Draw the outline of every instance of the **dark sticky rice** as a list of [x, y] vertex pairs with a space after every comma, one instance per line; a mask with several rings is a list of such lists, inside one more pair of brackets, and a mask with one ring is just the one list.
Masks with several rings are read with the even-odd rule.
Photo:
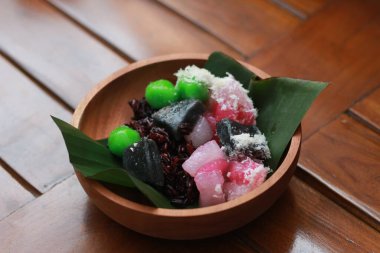
[[[159, 148], [161, 157], [161, 166], [163, 170], [165, 181], [163, 192], [176, 207], [185, 207], [196, 203], [198, 199], [199, 194], [193, 178], [188, 173], [182, 169], [182, 164], [192, 153], [195, 149], [192, 145], [184, 140], [178, 141], [171, 139], [168, 133], [162, 128], [155, 125], [151, 116], [156, 111], [151, 108], [144, 98], [140, 100], [134, 99], [128, 102], [134, 114], [131, 121], [126, 123], [126, 124], [139, 132], [142, 137], [146, 137], [155, 141]], [[181, 128], [181, 134], [188, 134], [191, 130], [188, 125], [183, 125]]]

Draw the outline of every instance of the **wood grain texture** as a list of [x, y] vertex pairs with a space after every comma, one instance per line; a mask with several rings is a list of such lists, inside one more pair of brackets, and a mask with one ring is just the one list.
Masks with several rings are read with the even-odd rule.
[[53, 0], [49, 0], [55, 6], [121, 51], [130, 57], [136, 60], [164, 54], [189, 52], [204, 53], [209, 53], [216, 50], [221, 50], [235, 57], [239, 56], [235, 51], [218, 40], [194, 26], [184, 19], [180, 17], [153, 1], [143, 0], [112, 0], [108, 1], [98, 0], [66, 1]]
[[373, 57], [380, 54], [379, 44], [380, 32], [378, 28], [380, 24], [380, 1], [365, 1], [351, 0], [343, 1], [337, 0], [326, 6], [321, 12], [314, 15], [302, 25], [284, 39], [280, 40], [274, 45], [262, 51], [251, 60], [252, 64], [275, 76], [288, 76], [314, 80], [331, 81], [332, 83], [317, 99], [303, 120], [304, 133], [306, 138], [351, 106], [353, 102], [378, 85], [380, 81], [380, 57]]
[[32, 245], [35, 252], [142, 252], [219, 252], [227, 249], [231, 252], [252, 252], [248, 245], [239, 241], [232, 235], [194, 242], [174, 241], [155, 239], [138, 234], [119, 225], [108, 218], [97, 209], [94, 205], [90, 204], [75, 175], [36, 200], [0, 222], [0, 248], [2, 252], [28, 252]]
[[0, 166], [0, 181], [1, 185], [0, 198], [0, 220], [19, 208], [28, 202], [34, 199], [34, 196], [24, 188], [14, 179], [6, 172], [4, 168]]
[[67, 153], [65, 149], [63, 140], [49, 115], [54, 115], [65, 120], [69, 120], [72, 114], [64, 109], [21, 73], [6, 61], [0, 57], [0, 74], [1, 78], [0, 93], [1, 106], [0, 107], [0, 132], [1, 138], [0, 153], [0, 157], [6, 161], [17, 173], [41, 192], [45, 192], [55, 184], [73, 173], [72, 167], [69, 164]]
[[253, 241], [257, 243], [263, 252], [379, 252], [380, 248], [379, 242], [380, 236], [379, 232], [373, 229], [319, 193], [297, 178], [293, 178], [289, 186], [289, 189], [269, 211], [263, 214], [260, 218], [243, 228], [239, 233], [247, 241]]
[[378, 133], [380, 133], [380, 88], [378, 88], [369, 95], [360, 101], [356, 103], [353, 107], [350, 108], [350, 113], [351, 113], [359, 120], [364, 123]]
[[69, 104], [74, 107], [92, 86], [104, 78], [109, 74], [126, 65], [125, 61], [78, 28], [59, 14], [45, 2], [36, 0], [21, 1], [6, 0], [1, 1], [0, 16], [0, 48], [16, 62], [37, 79], [60, 96]]
[[300, 160], [301, 166], [316, 177], [330, 188], [362, 210], [380, 223], [380, 195], [378, 194], [380, 182], [380, 135], [375, 133], [346, 115], [339, 116], [339, 118], [320, 130], [304, 143]]
[[88, 201], [76, 178], [72, 177], [55, 188], [0, 222], [0, 244], [4, 252], [24, 252], [29, 250], [31, 245], [37, 252], [113, 252], [118, 251], [139, 252], [254, 252], [324, 252], [328, 251], [343, 252], [378, 252], [380, 248], [376, 241], [379, 237], [378, 233], [297, 179], [292, 180], [290, 188], [278, 202], [265, 214], [242, 229], [222, 236], [206, 240], [188, 241], [172, 241], [156, 239], [141, 235], [124, 228], [107, 218]]
[[287, 4], [300, 11], [308, 16], [312, 15], [314, 13], [319, 10], [326, 4], [332, 0], [301, 0], [303, 1], [297, 0], [279, 0], [279, 2], [282, 2]]
[[292, 30], [301, 23], [301, 20], [282, 8], [270, 1], [254, 0], [234, 0], [218, 1], [218, 0], [192, 1], [158, 0], [159, 1], [204, 29], [218, 37], [244, 54], [248, 56], [252, 54], [259, 49], [274, 41], [278, 38]]
[[[380, 29], [380, 3], [375, 0], [310, 0], [304, 1], [280, 0], [309, 15], [304, 23], [295, 25], [273, 9], [273, 1], [250, 0], [259, 7], [271, 5], [255, 21], [264, 31], [257, 29], [256, 33], [230, 36], [234, 31], [227, 30], [239, 23], [252, 27], [246, 21], [253, 17], [240, 15], [249, 11], [238, 12], [242, 6], [236, 6], [223, 12], [209, 0], [199, 7], [210, 20], [221, 13], [234, 19], [213, 20], [221, 27], [207, 26], [198, 20], [186, 21], [193, 17], [183, 17], [153, 1], [48, 0], [68, 16], [63, 15], [44, 1], [32, 0], [3, 0], [0, 9], [0, 51], [13, 58], [16, 63], [74, 107], [87, 90], [110, 73], [127, 63], [87, 33], [87, 28], [125, 55], [137, 59], [174, 52], [209, 52], [217, 49], [238, 57], [236, 51], [225, 45], [222, 40], [243, 52], [255, 52], [251, 62], [271, 74], [334, 82], [322, 95], [310, 111], [303, 125], [309, 140], [305, 142], [306, 156], [300, 161], [303, 168], [334, 191], [377, 220], [379, 216], [379, 135], [347, 116], [336, 117], [351, 106], [350, 112], [372, 126], [380, 126], [374, 120], [378, 115], [378, 90], [354, 105], [352, 104], [378, 86], [380, 77]], [[0, 221], [0, 252], [140, 252], [367, 252], [380, 252], [380, 234], [331, 200], [297, 178], [292, 179], [289, 189], [270, 210], [253, 222], [235, 232], [211, 239], [187, 242], [153, 239], [128, 230], [109, 219], [90, 203], [74, 176], [48, 191], [58, 182], [72, 173], [61, 137], [49, 117], [50, 113], [69, 121], [70, 114], [0, 56], [0, 132], [2, 136], [0, 155], [24, 178], [45, 193]], [[34, 198], [19, 187], [0, 166], [0, 218]], [[250, 45], [257, 34], [261, 37], [254, 43], [262, 43], [262, 51], [255, 51], [257, 44]], [[274, 14], [275, 27], [267, 19]], [[272, 33], [282, 35], [271, 41]], [[228, 7], [229, 0], [217, 3]], [[174, 4], [200, 4], [194, 1]], [[6, 202], [6, 212], [1, 211]]]

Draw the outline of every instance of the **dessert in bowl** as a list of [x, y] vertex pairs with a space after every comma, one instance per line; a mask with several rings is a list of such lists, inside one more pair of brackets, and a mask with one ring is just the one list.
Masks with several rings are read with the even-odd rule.
[[[127, 194], [121, 194], [101, 182], [83, 176], [80, 172], [76, 172], [78, 179], [93, 203], [108, 216], [119, 223], [137, 232], [156, 237], [170, 239], [196, 239], [214, 236], [225, 233], [242, 226], [253, 220], [271, 206], [286, 188], [296, 167], [301, 145], [301, 128], [298, 127], [291, 139], [278, 167], [270, 177], [258, 187], [240, 196], [219, 204], [204, 207], [180, 209], [157, 208], [142, 198], [140, 193], [130, 190], [126, 190]], [[73, 118], [73, 125], [93, 139], [100, 139], [107, 138], [112, 130], [128, 121], [135, 115], [128, 103], [129, 100], [144, 97], [146, 86], [154, 80], [166, 79], [175, 83], [176, 79], [173, 73], [192, 65], [203, 67], [209, 55], [189, 54], [179, 54], [159, 57], [132, 64], [117, 72], [102, 82], [86, 96], [76, 109]], [[251, 65], [245, 64], [243, 65], [262, 79], [267, 79], [269, 75]]]

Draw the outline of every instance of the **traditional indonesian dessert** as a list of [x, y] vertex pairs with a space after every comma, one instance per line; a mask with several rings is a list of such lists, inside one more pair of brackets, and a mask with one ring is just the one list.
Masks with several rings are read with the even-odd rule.
[[[96, 131], [96, 126], [91, 130], [85, 127], [86, 116], [75, 122], [75, 127], [57, 118], [52, 117], [63, 135], [71, 163], [80, 176], [105, 183], [130, 188], [121, 190], [132, 194], [136, 200], [162, 208], [191, 208], [212, 206], [236, 199], [260, 186], [264, 181], [281, 168], [282, 162], [288, 155], [287, 148], [305, 113], [322, 90], [326, 87], [327, 83], [282, 77], [261, 78], [249, 68], [221, 52], [213, 52], [203, 64], [188, 66], [175, 72], [175, 85], [169, 80], [153, 80], [169, 73], [166, 69], [159, 72], [152, 72], [147, 76], [155, 76], [152, 81], [143, 76], [136, 83], [147, 85], [144, 95], [128, 102], [134, 114], [126, 114], [129, 108], [121, 108], [115, 111], [101, 111], [93, 116], [98, 120], [105, 118], [106, 122]], [[114, 120], [106, 121], [114, 113], [118, 118], [125, 117], [126, 122], [109, 133], [108, 126]], [[77, 113], [82, 116], [87, 113], [81, 109], [86, 108], [88, 101], [84, 100]], [[99, 98], [109, 96], [107, 101], [113, 102], [113, 93], [99, 94]], [[256, 195], [250, 194], [240, 200], [245, 201]], [[107, 89], [115, 83], [109, 82], [102, 88]], [[96, 107], [97, 95], [91, 99]], [[138, 78], [143, 72], [136, 73], [133, 78]], [[112, 190], [112, 186], [104, 185]]]
[[225, 77], [216, 77], [207, 70], [193, 65], [180, 70], [174, 74], [177, 78], [176, 85], [167, 80], [158, 80], [150, 83], [146, 88], [145, 98], [130, 100], [129, 104], [134, 112], [133, 118], [123, 126], [119, 126], [110, 133], [108, 140], [108, 147], [113, 154], [122, 158], [123, 162], [123, 168], [131, 175], [152, 186], [163, 193], [175, 207], [186, 207], [198, 203], [202, 207], [218, 204], [234, 199], [254, 189], [264, 182], [270, 170], [263, 162], [271, 156], [265, 137], [256, 126], [256, 120], [258, 113], [242, 84], [229, 74]]

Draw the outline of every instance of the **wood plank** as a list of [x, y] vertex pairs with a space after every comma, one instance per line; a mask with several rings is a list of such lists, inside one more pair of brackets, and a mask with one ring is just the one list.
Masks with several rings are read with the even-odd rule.
[[138, 60], [145, 58], [164, 54], [189, 52], [196, 53], [209, 53], [216, 50], [220, 50], [228, 53], [235, 57], [240, 57], [237, 53], [228, 46], [193, 25], [189, 22], [153, 1], [143, 0], [133, 0], [129, 1], [119, 0], [112, 0], [108, 1], [98, 0], [66, 1], [54, 0], [50, 0], [50, 2], [77, 21], [118, 49], [133, 59]]
[[321, 129], [303, 144], [300, 162], [301, 166], [307, 171], [316, 177], [323, 183], [336, 192], [355, 206], [380, 223], [380, 196], [378, 193], [379, 189], [380, 169], [380, 135], [367, 128], [346, 115], [342, 115], [336, 120]]
[[[350, 252], [371, 251], [376, 252], [380, 250], [378, 243], [379, 237], [378, 233], [296, 178], [292, 180], [290, 188], [280, 200], [265, 214], [256, 221], [237, 231], [223, 236], [205, 240], [189, 241], [172, 241], [155, 239], [140, 235], [124, 228], [107, 218], [96, 209], [88, 200], [76, 179], [72, 177], [31, 203], [0, 222], [0, 243], [6, 251], [17, 252], [27, 251], [31, 244], [38, 252], [49, 252], [59, 250], [63, 252], [113, 252], [118, 249], [128, 249], [128, 252], [249, 252], [255, 251], [282, 252], [290, 251], [299, 252], [320, 252], [324, 249], [333, 251]], [[14, 238], [18, 238], [16, 244]]]
[[248, 246], [236, 240], [231, 236], [218, 237], [213, 239], [195, 241], [172, 241], [156, 239], [140, 235], [117, 224], [101, 213], [96, 207], [89, 203], [85, 194], [75, 176], [73, 176], [36, 200], [0, 222], [0, 244], [5, 252], [28, 252], [32, 244], [35, 252], [56, 252], [58, 248], [60, 252], [113, 252], [124, 249], [130, 252], [217, 252], [227, 249], [231, 252], [253, 252]]
[[6, 172], [4, 168], [0, 166], [0, 180], [1, 184], [0, 199], [0, 220], [30, 201], [34, 199], [34, 196], [24, 188], [13, 178]]
[[303, 1], [295, 0], [280, 0], [277, 2], [282, 2], [287, 4], [300, 11], [308, 16], [309, 16], [318, 11], [326, 4], [327, 4], [328, 0], [301, 0]]
[[292, 30], [302, 21], [289, 12], [270, 1], [254, 0], [237, 0], [219, 1], [215, 0], [197, 1], [158, 0], [162, 3], [188, 19], [192, 22], [218, 37], [244, 54], [248, 56], [252, 54], [259, 49], [271, 43]]
[[69, 104], [74, 107], [87, 92], [97, 83], [111, 73], [126, 65], [125, 61], [66, 19], [45, 2], [37, 0], [21, 1], [5, 0], [1, 2], [0, 15], [0, 48], [16, 62], [37, 79], [60, 96]]
[[242, 229], [240, 233], [248, 241], [254, 241], [258, 243], [263, 252], [380, 252], [380, 245], [378, 242], [380, 238], [379, 232], [370, 227], [315, 190], [311, 188], [301, 180], [293, 178], [290, 184], [289, 190], [276, 203], [269, 211], [265, 213], [259, 218]]
[[69, 164], [68, 156], [64, 146], [63, 140], [49, 115], [54, 115], [65, 120], [70, 120], [71, 114], [51, 98], [21, 73], [6, 61], [0, 57], [0, 73], [2, 85], [0, 85], [0, 98], [1, 102], [0, 111], [0, 116], [1, 120], [0, 127], [1, 142], [0, 149], [0, 157], [3, 159], [22, 177], [41, 192], [45, 192], [55, 184], [73, 173], [73, 169]]
[[350, 113], [354, 115], [357, 119], [363, 122], [373, 129], [375, 131], [379, 133], [380, 133], [380, 88], [375, 89], [371, 94], [355, 104], [354, 106], [350, 108]]
[[315, 102], [307, 114], [303, 122], [304, 137], [306, 138], [351, 106], [352, 102], [358, 99], [380, 83], [380, 57], [373, 57], [380, 54], [379, 40], [380, 36], [380, 1], [364, 1], [350, 0], [344, 1], [336, 0], [327, 6], [320, 12], [312, 17], [287, 37], [279, 41], [274, 45], [256, 55], [250, 62], [274, 76], [288, 76], [307, 79], [330, 81], [334, 84], [327, 88]]

